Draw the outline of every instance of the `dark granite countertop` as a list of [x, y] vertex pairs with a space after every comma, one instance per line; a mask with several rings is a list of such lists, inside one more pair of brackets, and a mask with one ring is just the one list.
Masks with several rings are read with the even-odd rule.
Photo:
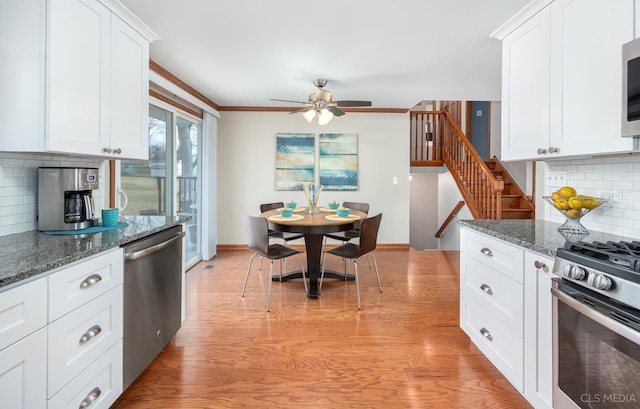
[[0, 237], [0, 291], [5, 287], [23, 280], [30, 279], [54, 269], [89, 256], [112, 249], [188, 221], [192, 217], [140, 216], [122, 216], [121, 220], [129, 225], [121, 229], [108, 231], [100, 233], [69, 235], [49, 235], [36, 231], [32, 231]]
[[555, 258], [556, 250], [564, 246], [567, 241], [581, 241], [589, 242], [598, 241], [602, 242], [611, 241], [627, 241], [638, 240], [630, 238], [597, 231], [589, 231], [589, 235], [583, 238], [577, 237], [563, 237], [557, 229], [561, 224], [542, 220], [458, 220], [460, 226], [483, 233], [516, 245]]

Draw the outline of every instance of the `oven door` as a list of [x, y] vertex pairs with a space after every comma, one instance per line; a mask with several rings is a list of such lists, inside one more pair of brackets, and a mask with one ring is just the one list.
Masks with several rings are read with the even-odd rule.
[[638, 311], [611, 300], [607, 297], [563, 279], [556, 279], [553, 284], [553, 346], [554, 408], [560, 409], [571, 408], [640, 408], [640, 316]]

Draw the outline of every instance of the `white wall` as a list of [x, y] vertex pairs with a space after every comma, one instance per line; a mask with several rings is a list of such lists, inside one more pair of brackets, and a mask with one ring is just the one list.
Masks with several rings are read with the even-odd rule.
[[[458, 202], [464, 200], [450, 172], [446, 172], [438, 175], [438, 187], [439, 191], [438, 198], [438, 228], [441, 226]], [[473, 218], [466, 204], [458, 213], [455, 221], [451, 222], [448, 227], [443, 233], [438, 242], [438, 249], [443, 250], [459, 250], [459, 227], [457, 220], [473, 219]]]
[[[307, 123], [300, 114], [290, 115], [285, 112], [222, 112], [218, 124], [218, 244], [245, 244], [246, 240], [241, 214], [259, 214], [259, 204], [266, 202], [295, 200], [303, 204], [306, 200], [303, 191], [275, 191], [275, 146], [277, 133], [358, 133], [359, 172], [358, 177], [359, 190], [351, 192], [323, 191], [319, 199], [320, 203], [351, 201], [369, 202], [370, 206], [369, 215], [383, 214], [378, 243], [397, 244], [407, 244], [409, 240], [409, 161], [408, 114], [347, 113], [324, 126]], [[398, 177], [398, 184], [392, 184], [392, 177]]]

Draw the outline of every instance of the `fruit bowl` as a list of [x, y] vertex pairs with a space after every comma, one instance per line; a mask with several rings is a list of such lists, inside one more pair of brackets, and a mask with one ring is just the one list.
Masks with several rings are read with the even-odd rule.
[[586, 214], [600, 206], [607, 203], [607, 199], [596, 198], [589, 196], [578, 196], [567, 198], [556, 198], [549, 196], [544, 196], [543, 199], [566, 217], [566, 221], [557, 229], [560, 233], [577, 235], [588, 234], [588, 230], [580, 223], [580, 219]]

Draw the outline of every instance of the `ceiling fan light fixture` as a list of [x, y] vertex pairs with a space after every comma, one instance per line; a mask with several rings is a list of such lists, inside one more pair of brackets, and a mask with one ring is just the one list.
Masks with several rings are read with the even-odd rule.
[[318, 123], [320, 125], [325, 125], [327, 124], [333, 119], [334, 115], [333, 113], [325, 108], [324, 108], [319, 112]]
[[310, 123], [311, 123], [316, 114], [315, 109], [312, 109], [307, 111], [302, 114], [306, 121]]

